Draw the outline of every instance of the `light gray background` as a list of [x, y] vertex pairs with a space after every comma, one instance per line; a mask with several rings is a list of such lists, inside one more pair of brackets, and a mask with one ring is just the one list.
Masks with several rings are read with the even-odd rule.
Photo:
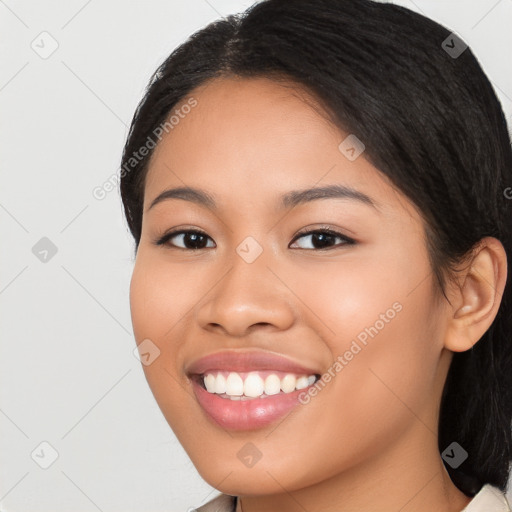
[[[0, 0], [1, 63], [0, 70], [1, 133], [1, 167], [0, 214], [2, 237], [0, 259], [0, 321], [2, 337], [0, 404], [0, 510], [12, 512], [81, 512], [182, 511], [211, 499], [217, 492], [201, 480], [161, 414], [148, 387], [139, 361], [135, 358], [128, 297], [133, 247], [116, 189], [100, 202], [91, 193], [116, 173], [129, 123], [148, 79], [159, 63], [190, 34], [222, 15], [244, 10], [252, 1], [232, 0], [149, 1], [89, 0], [23, 2], [14, 0]], [[456, 31], [473, 49], [493, 83], [510, 122], [512, 90], [512, 0], [443, 1], [439, 0], [404, 0], [397, 3], [419, 11]], [[58, 252], [44, 263], [31, 250], [42, 237], [50, 238]], [[58, 453], [58, 459], [46, 470], [34, 461], [49, 462], [50, 450], [39, 444], [46, 440]], [[51, 56], [43, 59], [31, 46], [41, 52], [50, 50], [53, 38], [59, 46]], [[39, 36], [45, 30], [52, 36]]]

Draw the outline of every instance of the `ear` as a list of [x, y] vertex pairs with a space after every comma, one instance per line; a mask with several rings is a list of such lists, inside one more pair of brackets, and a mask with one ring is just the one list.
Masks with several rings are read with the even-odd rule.
[[452, 305], [448, 307], [449, 316], [446, 329], [444, 346], [451, 351], [458, 352], [466, 351], [479, 341], [491, 325], [497, 315], [507, 278], [507, 256], [502, 244], [497, 238], [485, 237], [474, 248], [470, 259], [458, 273], [458, 286], [452, 286], [449, 298]]

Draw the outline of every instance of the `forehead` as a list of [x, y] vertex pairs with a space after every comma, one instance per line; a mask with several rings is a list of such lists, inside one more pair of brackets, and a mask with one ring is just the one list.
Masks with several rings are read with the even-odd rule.
[[[330, 121], [328, 115], [312, 94], [294, 82], [276, 82], [267, 78], [216, 78], [192, 91], [171, 112], [178, 120], [155, 148], [146, 179], [144, 209], [164, 188], [182, 186], [200, 186], [220, 198], [234, 194], [241, 202], [247, 204], [260, 196], [282, 195], [291, 189], [311, 188], [315, 185], [338, 183], [360, 189], [371, 195], [378, 195], [382, 204], [390, 205], [398, 201], [403, 206], [407, 201], [392, 185], [389, 180], [364, 158], [364, 153], [354, 161], [347, 159], [338, 146], [349, 136]], [[194, 108], [179, 110], [192, 99], [196, 102]]]
[[[340, 137], [338, 128], [327, 121], [327, 115], [313, 96], [298, 84], [288, 81], [277, 82], [268, 78], [262, 77], [254, 78], [224, 77], [211, 80], [193, 90], [174, 107], [170, 113], [172, 125], [155, 150], [153, 160], [156, 160], [161, 152], [165, 151], [165, 157], [177, 158], [182, 153], [194, 145], [203, 151], [216, 148], [215, 155], [219, 154], [222, 146], [229, 154], [238, 156], [243, 149], [246, 158], [251, 146], [256, 153], [262, 146], [275, 157], [278, 153], [272, 150], [278, 145], [284, 150], [293, 146], [294, 153], [288, 153], [289, 157], [297, 153], [298, 143], [328, 137], [330, 142], [334, 142]], [[192, 99], [196, 105], [192, 108], [185, 107]], [[259, 154], [259, 160], [265, 155]]]

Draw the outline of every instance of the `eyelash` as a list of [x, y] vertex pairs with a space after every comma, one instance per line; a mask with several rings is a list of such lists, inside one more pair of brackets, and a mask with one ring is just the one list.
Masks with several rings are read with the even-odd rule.
[[[356, 244], [356, 241], [326, 226], [312, 230], [300, 232], [294, 238], [291, 243], [293, 243], [300, 238], [314, 234], [325, 234], [339, 238], [343, 240], [343, 243], [331, 247], [315, 249], [301, 249], [306, 251], [313, 250], [320, 251], [331, 250], [343, 246]], [[194, 234], [203, 236], [211, 239], [207, 234], [202, 231], [195, 229], [178, 229], [165, 234], [154, 241], [155, 245], [160, 246], [165, 246], [172, 249], [176, 249], [186, 251], [192, 251], [196, 252], [207, 248], [193, 249], [173, 246], [167, 242], [176, 235], [187, 234]]]

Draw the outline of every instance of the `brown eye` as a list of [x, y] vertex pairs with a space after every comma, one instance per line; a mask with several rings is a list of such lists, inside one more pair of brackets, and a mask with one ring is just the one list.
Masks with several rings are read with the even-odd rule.
[[[302, 238], [311, 237], [311, 241], [308, 245], [308, 247], [298, 247], [304, 249], [327, 249], [344, 245], [353, 245], [355, 241], [335, 231], [323, 229], [324, 230], [314, 230], [302, 233], [297, 236], [294, 241]], [[341, 240], [343, 243], [335, 243], [336, 239]]]
[[[165, 235], [156, 242], [157, 245], [163, 245], [186, 250], [197, 250], [207, 248], [207, 239], [212, 239], [204, 233], [196, 230], [182, 230], [165, 234]], [[171, 243], [169, 242], [174, 239], [179, 240], [178, 245], [175, 242]]]

